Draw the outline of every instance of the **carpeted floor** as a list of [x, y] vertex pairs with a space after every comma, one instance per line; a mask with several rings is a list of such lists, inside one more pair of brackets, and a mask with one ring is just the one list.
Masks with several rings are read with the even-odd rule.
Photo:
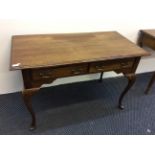
[[125, 86], [127, 82], [125, 78], [115, 78], [105, 79], [101, 84], [97, 81], [80, 82], [78, 83], [64, 85], [41, 89], [41, 91], [34, 96], [32, 100], [34, 109], [36, 111], [38, 128], [34, 131], [29, 131], [28, 129], [30, 121], [30, 116], [25, 107], [22, 98], [21, 93], [16, 93], [4, 95], [0, 95], [0, 134], [6, 134], [10, 135], [15, 134], [54, 134], [81, 135], [91, 135], [89, 134], [97, 135], [102, 134], [100, 135], [133, 134], [135, 135], [140, 134], [155, 134], [155, 88], [154, 86], [148, 95], [144, 95], [144, 90], [150, 77], [151, 77], [152, 73], [142, 74], [137, 76], [137, 80], [134, 86], [130, 90], [123, 100], [125, 106], [125, 110], [121, 111], [117, 107], [118, 98], [120, 94]]

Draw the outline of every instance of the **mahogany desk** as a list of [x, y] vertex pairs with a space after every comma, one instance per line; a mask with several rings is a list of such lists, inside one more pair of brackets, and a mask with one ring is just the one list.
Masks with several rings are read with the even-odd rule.
[[83, 33], [61, 34], [54, 34], [32, 35], [21, 35], [12, 37], [11, 64], [11, 70], [21, 70], [22, 72], [24, 84], [24, 89], [22, 93], [25, 104], [32, 117], [31, 129], [34, 129], [36, 126], [36, 121], [35, 114], [32, 108], [32, 105], [30, 100], [33, 94], [35, 94], [40, 88], [42, 84], [51, 83], [57, 78], [79, 75], [95, 73], [102, 73], [108, 71], [114, 71], [117, 73], [122, 73], [128, 78], [128, 83], [126, 87], [120, 96], [119, 101], [119, 108], [123, 110], [122, 100], [124, 96], [134, 83], [135, 81], [135, 72], [141, 57], [142, 56], [148, 55], [148, 53], [128, 40], [117, 32], [97, 32], [95, 33]]
[[[154, 50], [155, 50], [155, 29], [149, 29], [147, 30], [140, 30], [138, 41], [138, 45], [141, 47], [146, 46]], [[155, 81], [155, 73], [154, 73], [151, 78], [145, 91], [145, 92], [147, 95], [152, 86]]]

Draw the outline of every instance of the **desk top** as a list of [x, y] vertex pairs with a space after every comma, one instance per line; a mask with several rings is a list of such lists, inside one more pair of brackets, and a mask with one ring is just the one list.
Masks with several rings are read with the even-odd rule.
[[12, 39], [11, 62], [11, 70], [18, 69], [34, 68], [41, 67], [54, 66], [79, 63], [90, 62], [104, 60], [110, 60], [114, 59], [132, 57], [148, 55], [148, 53], [118, 33], [119, 32], [106, 32], [84, 33], [58, 34], [53, 34], [31, 35], [23, 35], [13, 36]]
[[154, 37], [155, 37], [155, 29], [149, 29], [145, 30], [140, 30], [145, 33], [146, 33], [151, 36]]

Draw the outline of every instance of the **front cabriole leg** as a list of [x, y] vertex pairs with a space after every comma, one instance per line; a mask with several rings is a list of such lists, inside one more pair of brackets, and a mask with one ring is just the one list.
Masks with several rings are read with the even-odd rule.
[[128, 74], [124, 74], [127, 79], [128, 79], [128, 83], [124, 90], [120, 96], [119, 101], [119, 108], [123, 110], [124, 108], [123, 104], [122, 106], [122, 101], [125, 95], [133, 85], [135, 83], [136, 77], [135, 73], [130, 73]]
[[24, 101], [25, 104], [27, 109], [31, 115], [31, 119], [32, 119], [30, 126], [30, 130], [34, 130], [36, 127], [36, 120], [35, 113], [32, 107], [31, 98], [34, 93], [35, 93], [40, 89], [38, 88], [32, 88], [30, 89], [24, 89], [22, 93]]

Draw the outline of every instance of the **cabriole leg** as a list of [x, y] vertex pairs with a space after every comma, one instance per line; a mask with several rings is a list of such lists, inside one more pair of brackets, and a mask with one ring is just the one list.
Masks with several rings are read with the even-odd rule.
[[155, 72], [152, 76], [150, 81], [148, 85], [146, 91], [145, 89], [145, 94], [149, 94], [148, 93], [152, 86], [155, 81]]
[[33, 88], [31, 89], [24, 89], [22, 93], [24, 101], [25, 104], [27, 109], [31, 115], [31, 117], [32, 121], [30, 126], [30, 130], [34, 130], [36, 127], [36, 120], [35, 113], [32, 107], [31, 99], [32, 95], [38, 91], [40, 89], [38, 88]]
[[125, 76], [128, 80], [128, 83], [126, 87], [120, 96], [119, 101], [119, 107], [120, 109], [124, 109], [124, 106], [122, 105], [122, 101], [125, 95], [133, 85], [135, 82], [136, 77], [134, 73], [129, 73], [131, 74], [125, 74]]
[[102, 82], [102, 80], [104, 72], [101, 72], [99, 82]]

